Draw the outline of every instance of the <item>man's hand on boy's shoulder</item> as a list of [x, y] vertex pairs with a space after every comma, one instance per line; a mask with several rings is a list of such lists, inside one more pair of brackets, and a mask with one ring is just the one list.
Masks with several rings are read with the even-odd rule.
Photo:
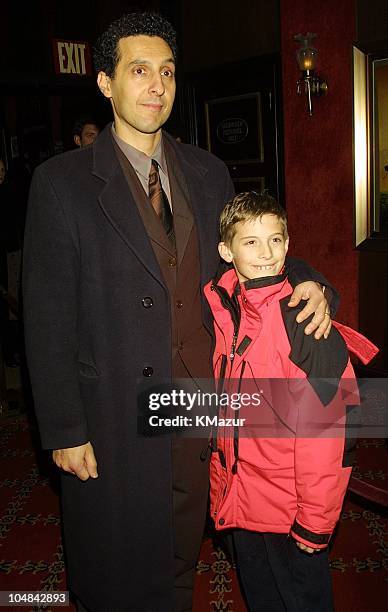
[[298, 314], [296, 319], [299, 324], [313, 314], [313, 318], [309, 324], [305, 327], [305, 333], [308, 335], [315, 331], [314, 337], [318, 340], [323, 336], [326, 340], [330, 332], [331, 324], [330, 309], [321, 286], [317, 283], [313, 281], [306, 281], [297, 285], [294, 290], [288, 303], [289, 307], [296, 307], [302, 299], [307, 300], [307, 304]]

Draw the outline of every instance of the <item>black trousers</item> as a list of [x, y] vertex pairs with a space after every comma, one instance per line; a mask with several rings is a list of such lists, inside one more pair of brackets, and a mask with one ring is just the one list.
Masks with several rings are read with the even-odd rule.
[[233, 535], [236, 552], [239, 577], [249, 608], [250, 612], [334, 612], [331, 580], [327, 550], [315, 552], [311, 555], [300, 550], [293, 539], [286, 534], [264, 533], [259, 533], [242, 530], [236, 530]]

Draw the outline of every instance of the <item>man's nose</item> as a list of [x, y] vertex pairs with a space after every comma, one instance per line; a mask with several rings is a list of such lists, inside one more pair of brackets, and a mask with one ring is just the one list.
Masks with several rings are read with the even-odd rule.
[[149, 89], [150, 93], [160, 96], [164, 94], [165, 88], [164, 83], [162, 77], [159, 73], [156, 73], [153, 77]]

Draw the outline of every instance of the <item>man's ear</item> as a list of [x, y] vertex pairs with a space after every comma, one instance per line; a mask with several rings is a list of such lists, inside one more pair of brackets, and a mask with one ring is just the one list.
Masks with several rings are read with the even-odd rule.
[[105, 97], [110, 98], [112, 97], [111, 90], [111, 80], [109, 76], [107, 76], [105, 72], [100, 71], [98, 74], [97, 79], [97, 83], [100, 90]]
[[230, 249], [226, 243], [224, 242], [220, 242], [218, 246], [218, 250], [221, 258], [228, 263], [231, 263], [233, 260], [233, 255]]
[[74, 135], [74, 142], [79, 148], [81, 145], [81, 139], [79, 135]]

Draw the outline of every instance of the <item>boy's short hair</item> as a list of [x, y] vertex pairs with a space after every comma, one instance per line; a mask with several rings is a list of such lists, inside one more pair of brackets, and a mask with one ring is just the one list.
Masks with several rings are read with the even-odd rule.
[[238, 222], [253, 220], [257, 218], [261, 218], [264, 214], [271, 214], [276, 216], [283, 226], [283, 234], [286, 239], [288, 236], [286, 211], [280, 205], [275, 198], [264, 192], [260, 194], [254, 191], [240, 193], [226, 204], [221, 214], [219, 224], [221, 241], [230, 245], [236, 232], [235, 227]]

